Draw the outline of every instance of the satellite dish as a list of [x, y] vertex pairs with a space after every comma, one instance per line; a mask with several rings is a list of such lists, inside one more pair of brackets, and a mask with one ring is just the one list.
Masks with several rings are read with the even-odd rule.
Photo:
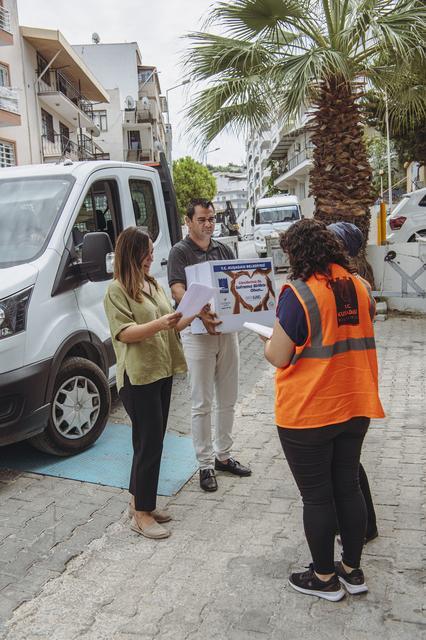
[[149, 109], [149, 99], [145, 96], [143, 97], [142, 97], [141, 101], [144, 109]]
[[134, 109], [135, 107], [135, 101], [133, 97], [129, 95], [125, 99], [125, 109], [130, 110]]
[[100, 40], [100, 37], [98, 33], [97, 32], [93, 32], [95, 33], [92, 33], [92, 42], [95, 44], [99, 44]]

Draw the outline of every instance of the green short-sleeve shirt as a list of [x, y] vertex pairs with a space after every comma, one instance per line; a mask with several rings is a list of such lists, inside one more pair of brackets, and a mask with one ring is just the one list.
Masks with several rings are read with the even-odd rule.
[[153, 336], [136, 343], [127, 344], [118, 340], [119, 333], [126, 327], [137, 324], [144, 324], [159, 318], [163, 315], [174, 312], [163, 289], [158, 284], [158, 289], [152, 288], [151, 295], [144, 293], [142, 302], [137, 302], [131, 298], [117, 280], [113, 280], [108, 287], [104, 301], [104, 305], [108, 321], [117, 362], [116, 378], [117, 382], [117, 389], [120, 390], [124, 383], [124, 373], [126, 372], [131, 384], [136, 385], [149, 384], [172, 375], [186, 372], [187, 368], [178, 332], [174, 330], [166, 330], [158, 332]]

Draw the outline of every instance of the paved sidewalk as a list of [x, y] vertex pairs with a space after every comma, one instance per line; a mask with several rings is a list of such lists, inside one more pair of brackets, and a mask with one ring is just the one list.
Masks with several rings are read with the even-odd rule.
[[[3, 478], [0, 531], [4, 531], [0, 552], [14, 551], [14, 540], [22, 540], [22, 558], [27, 554], [27, 571], [21, 568], [28, 601], [14, 611], [0, 636], [3, 640], [151, 640], [188, 640], [321, 639], [370, 640], [419, 639], [426, 636], [424, 580], [425, 540], [424, 512], [426, 319], [394, 317], [376, 325], [379, 351], [381, 395], [389, 417], [372, 425], [362, 454], [378, 513], [380, 537], [366, 547], [363, 563], [370, 590], [368, 594], [333, 603], [297, 594], [286, 585], [289, 569], [302, 568], [310, 561], [302, 532], [300, 499], [281, 451], [273, 421], [273, 392], [272, 369], [262, 360], [260, 347], [248, 333], [243, 336], [243, 381], [235, 432], [238, 457], [252, 466], [253, 476], [245, 480], [218, 474], [219, 492], [212, 494], [200, 493], [196, 476], [168, 504], [174, 517], [171, 539], [159, 542], [140, 538], [129, 530], [125, 509], [127, 497], [122, 491], [66, 481], [27, 476]], [[55, 565], [49, 564], [56, 551], [46, 542], [30, 541], [31, 526], [38, 528], [39, 513], [25, 521], [29, 513], [43, 502], [61, 525], [46, 527], [46, 535], [61, 537], [61, 529], [73, 528], [77, 545], [69, 555], [71, 536], [65, 537]], [[0, 585], [0, 601], [16, 602], [14, 582]], [[33, 595], [28, 567], [38, 577], [38, 595]], [[1, 555], [1, 575], [10, 575], [13, 568]], [[97, 530], [86, 531], [86, 545], [77, 534], [89, 526]], [[178, 413], [175, 426], [185, 424], [185, 415]], [[186, 403], [184, 385], [175, 390]]]

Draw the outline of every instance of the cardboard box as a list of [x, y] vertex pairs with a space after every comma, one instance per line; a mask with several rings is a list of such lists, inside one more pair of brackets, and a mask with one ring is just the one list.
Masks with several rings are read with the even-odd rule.
[[[272, 259], [262, 259], [218, 261], [209, 261], [185, 267], [188, 287], [192, 282], [198, 282], [216, 288], [217, 291], [212, 302], [212, 308], [223, 323], [217, 329], [223, 333], [227, 333], [243, 330], [243, 322], [254, 322], [272, 327], [275, 320], [276, 294]], [[191, 332], [197, 334], [206, 333], [206, 329], [200, 320], [196, 318], [191, 325]]]

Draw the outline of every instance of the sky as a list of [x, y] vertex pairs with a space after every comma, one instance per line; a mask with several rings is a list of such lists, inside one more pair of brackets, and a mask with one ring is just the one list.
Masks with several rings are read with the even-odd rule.
[[[182, 36], [190, 31], [199, 30], [209, 8], [213, 4], [212, 0], [39, 0], [18, 0], [19, 21], [21, 25], [55, 29], [59, 29], [71, 44], [91, 43], [92, 32], [99, 33], [101, 43], [120, 42], [138, 42], [144, 64], [157, 66], [163, 94], [167, 89], [181, 82], [182, 74], [181, 57], [187, 45]], [[200, 159], [198, 152], [194, 149], [184, 132], [184, 118], [183, 111], [185, 104], [191, 97], [191, 85], [175, 89], [169, 93], [169, 105], [170, 117], [173, 128], [173, 159], [187, 155]], [[244, 138], [222, 133], [209, 147], [208, 162], [212, 164], [245, 163]]]

